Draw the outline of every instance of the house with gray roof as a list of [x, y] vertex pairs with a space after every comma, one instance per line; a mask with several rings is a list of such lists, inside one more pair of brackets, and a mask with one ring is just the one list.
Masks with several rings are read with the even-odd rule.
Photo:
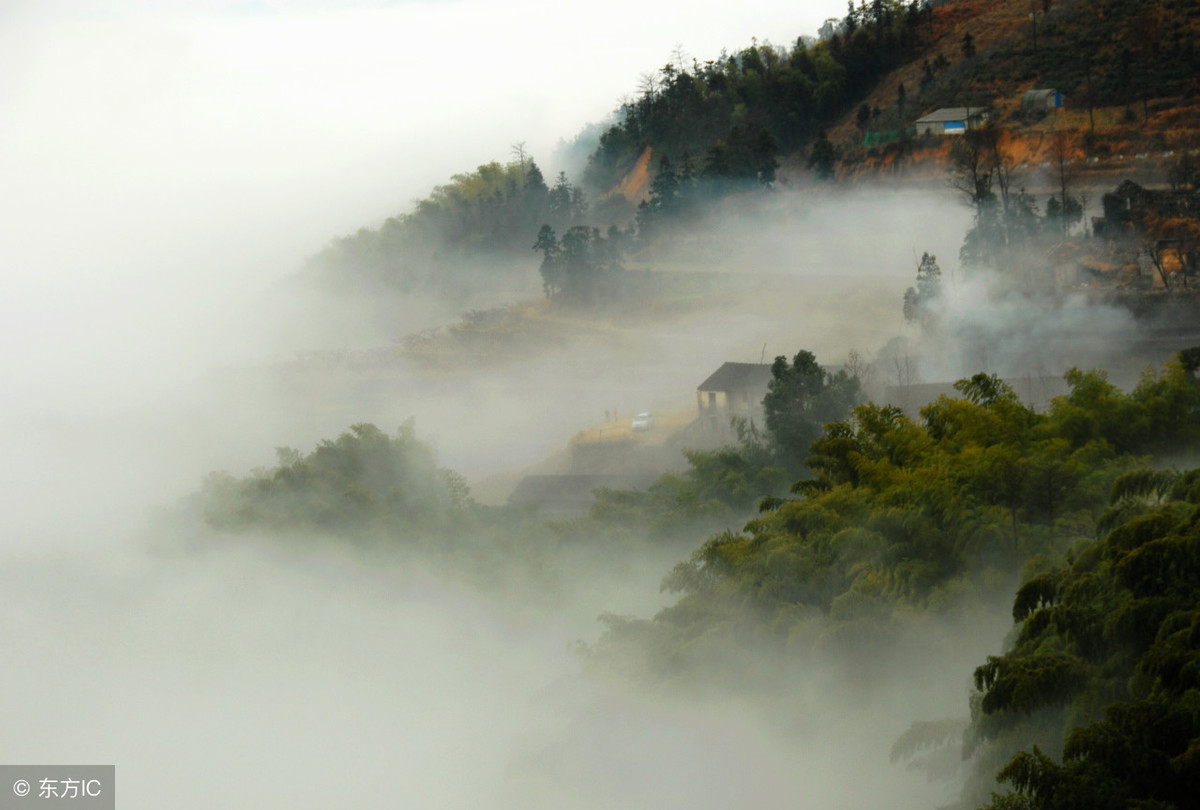
[[940, 135], [952, 135], [963, 134], [969, 129], [979, 126], [988, 120], [988, 113], [985, 107], [969, 107], [957, 107], [941, 108], [919, 119], [915, 123], [916, 132], [918, 136], [927, 134]]
[[1026, 91], [1022, 98], [1021, 108], [1023, 113], [1030, 113], [1061, 108], [1063, 104], [1063, 97], [1059, 91], [1051, 88]]
[[753, 421], [762, 426], [762, 401], [767, 392], [768, 384], [772, 378], [770, 364], [761, 364], [726, 362], [697, 387], [697, 399], [700, 422], [706, 427], [715, 430], [727, 429], [733, 416]]

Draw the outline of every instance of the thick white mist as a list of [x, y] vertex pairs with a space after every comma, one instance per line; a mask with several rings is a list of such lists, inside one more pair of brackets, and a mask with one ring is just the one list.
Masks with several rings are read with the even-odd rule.
[[[0, 173], [6, 180], [0, 208], [0, 261], [6, 288], [0, 307], [0, 370], [7, 387], [0, 409], [0, 443], [13, 459], [12, 505], [33, 503], [64, 472], [41, 451], [57, 441], [108, 460], [149, 442], [186, 464], [162, 439], [190, 442], [174, 422], [155, 429], [162, 398], [185, 399], [190, 427], [211, 455], [202, 465], [245, 468], [276, 443], [310, 443], [342, 427], [333, 414], [314, 430], [280, 436], [222, 463], [219, 450], [243, 448], [245, 413], [288, 423], [258, 401], [242, 398], [219, 405], [235, 423], [196, 414], [221, 390], [187, 388], [213, 368], [293, 357], [294, 351], [375, 345], [454, 316], [422, 304], [339, 311], [336, 304], [297, 303], [283, 313], [270, 287], [331, 238], [404, 211], [434, 184], [489, 160], [508, 160], [510, 145], [521, 140], [544, 163], [557, 139], [607, 115], [643, 74], [666, 62], [677, 44], [700, 60], [758, 37], [783, 44], [818, 27], [825, 11], [771, 3], [749, 12], [710, 4], [680, 16], [670, 4], [620, 3], [584, 12], [544, 2], [342, 3], [109, 2], [83, 0], [8, 5], [0, 19]], [[121, 485], [138, 504], [149, 481], [163, 481], [161, 468]], [[393, 423], [421, 409], [399, 404]]]
[[[678, 45], [701, 61], [756, 37], [783, 44], [845, 10], [841, 3], [767, 4], [750, 8], [623, 1], [582, 10], [549, 3], [257, 3], [79, 2], [7, 4], [0, 12], [0, 171], [6, 182], [0, 206], [0, 459], [1, 762], [115, 762], [123, 807], [660, 807], [678, 797], [697, 808], [728, 806], [743, 797], [773, 805], [865, 805], [889, 793], [849, 770], [887, 749], [881, 740], [932, 709], [962, 704], [955, 686], [912, 708], [890, 700], [814, 745], [727, 706], [681, 707], [581, 680], [569, 643], [596, 637], [601, 610], [648, 615], [662, 602], [656, 583], [675, 559], [664, 553], [624, 572], [585, 578], [550, 603], [480, 592], [413, 563], [378, 565], [333, 551], [283, 554], [253, 543], [229, 549], [199, 527], [175, 535], [146, 514], [196, 488], [207, 471], [269, 465], [278, 444], [308, 449], [357, 421], [373, 421], [389, 432], [411, 415], [447, 465], [476, 476], [533, 462], [612, 409], [690, 407], [695, 385], [723, 360], [751, 361], [808, 347], [833, 364], [850, 348], [875, 346], [898, 330], [899, 296], [914, 271], [908, 255], [957, 239], [962, 211], [942, 199], [820, 198], [727, 223], [719, 235], [731, 269], [746, 274], [747, 288], [729, 309], [632, 336], [630, 343], [553, 350], [534, 363], [473, 375], [422, 375], [411, 369], [376, 378], [288, 376], [296, 353], [366, 348], [456, 317], [423, 301], [379, 301], [370, 308], [281, 296], [279, 284], [328, 239], [400, 212], [452, 174], [507, 155], [518, 140], [544, 161], [556, 140], [605, 115]], [[882, 782], [923, 791], [918, 776], [886, 772]], [[920, 233], [921, 222], [947, 222], [946, 232]], [[837, 703], [822, 707], [813, 722], [839, 715]]]

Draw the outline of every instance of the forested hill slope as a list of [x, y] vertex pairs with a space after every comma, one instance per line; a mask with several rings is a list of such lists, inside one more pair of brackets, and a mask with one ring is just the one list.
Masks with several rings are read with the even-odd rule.
[[[597, 188], [611, 188], [647, 148], [677, 165], [685, 161], [702, 175], [774, 181], [773, 164], [801, 154], [809, 167], [822, 162], [818, 136], [824, 130], [840, 158], [862, 158], [860, 147], [903, 140], [917, 118], [943, 106], [988, 106], [1001, 121], [1017, 119], [1023, 94], [1033, 88], [1054, 88], [1065, 96], [1065, 108], [1093, 113], [1088, 127], [1148, 122], [1161, 136], [1164, 125], [1193, 139], [1197, 136], [1195, 99], [1200, 73], [1200, 6], [1174, 0], [1037, 0], [1031, 3], [988, 0], [915, 1], [876, 0], [861, 3], [841, 20], [828, 23], [819, 42], [801, 38], [785, 49], [762, 42], [702, 63], [664, 65], [634, 100], [622, 107], [620, 120], [602, 135], [585, 177]], [[1120, 108], [1121, 121], [1095, 120], [1095, 109]], [[1153, 115], [1167, 108], [1188, 114], [1155, 121]]]
[[[581, 176], [546, 178], [523, 146], [515, 146], [510, 163], [494, 162], [457, 175], [408, 212], [334, 242], [308, 263], [312, 274], [336, 286], [430, 292], [458, 302], [484, 280], [516, 289], [528, 278], [534, 242], [546, 248], [543, 265], [547, 296], [562, 285], [550, 268], [575, 265], [563, 244], [581, 256], [604, 255], [604, 266], [618, 267], [621, 252], [653, 241], [655, 228], [700, 210], [704, 201], [809, 175], [822, 179], [923, 165], [941, 168], [949, 162], [949, 138], [916, 134], [915, 120], [940, 107], [986, 107], [1003, 130], [1014, 164], [1050, 161], [1051, 128], [1078, 135], [1092, 170], [1127, 170], [1115, 157], [1138, 154], [1164, 161], [1200, 147], [1200, 5], [1182, 0], [871, 0], [828, 22], [818, 38], [799, 37], [786, 48], [761, 41], [702, 61], [679, 55], [645, 78], [639, 93], [620, 108], [617, 120], [602, 132]], [[1054, 112], [1022, 110], [1022, 99], [1030, 89], [1057, 89], [1065, 103]], [[1139, 166], [1142, 182], [1161, 182], [1166, 173], [1150, 159]], [[565, 240], [538, 238], [544, 224]]]

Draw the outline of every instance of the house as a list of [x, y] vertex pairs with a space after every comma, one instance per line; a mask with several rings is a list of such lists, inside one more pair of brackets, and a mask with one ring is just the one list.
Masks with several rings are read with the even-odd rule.
[[739, 417], [762, 425], [762, 402], [772, 377], [770, 364], [761, 364], [726, 362], [696, 388], [700, 423], [712, 430], [722, 430], [728, 428], [731, 417]]
[[1144, 227], [1146, 218], [1150, 216], [1161, 219], [1174, 218], [1194, 219], [1200, 217], [1200, 192], [1189, 190], [1157, 190], [1147, 189], [1130, 180], [1125, 180], [1112, 192], [1104, 194], [1102, 200], [1104, 215], [1103, 219], [1092, 221], [1100, 226], [1096, 233], [1108, 236], [1116, 235], [1123, 226], [1127, 229], [1140, 229]]
[[1135, 240], [1141, 238], [1155, 220], [1200, 220], [1200, 191], [1184, 189], [1166, 190], [1147, 189], [1130, 180], [1125, 180], [1113, 191], [1103, 195], [1102, 202], [1104, 216], [1092, 218], [1093, 232], [1095, 236], [1113, 240]]
[[1022, 112], [1028, 114], [1061, 108], [1063, 104], [1063, 99], [1061, 93], [1054, 89], [1040, 89], [1027, 91], [1023, 96], [1021, 106]]
[[938, 135], [952, 135], [965, 133], [968, 129], [979, 126], [988, 120], [988, 113], [985, 107], [952, 107], [939, 109], [919, 119], [915, 123], [916, 132], [918, 136], [927, 134]]

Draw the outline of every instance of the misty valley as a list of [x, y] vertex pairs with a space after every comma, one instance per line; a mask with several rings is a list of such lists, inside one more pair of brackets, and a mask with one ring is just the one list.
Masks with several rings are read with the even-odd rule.
[[[923, 808], [927, 810], [1187, 810], [1200, 794], [1200, 290], [1200, 15], [1186, 3], [1066, 0], [1016, 7], [990, 0], [881, 0], [806, 12], [814, 34], [692, 57], [680, 44], [597, 124], [570, 117], [571, 140], [525, 142], [498, 133], [549, 126], [555, 106], [611, 104], [597, 64], [549, 69], [513, 23], [477, 2], [293, 8], [282, 0], [179, 15], [172, 9], [0, 13], [0, 53], [29, 75], [0, 88], [17, 124], [0, 138], [0, 167], [14, 179], [0, 259], [14, 280], [2, 312], [0, 595], [0, 764], [116, 764], [117, 808]], [[45, 141], [85, 118], [117, 142]], [[387, 90], [400, 118], [367, 116]]]

